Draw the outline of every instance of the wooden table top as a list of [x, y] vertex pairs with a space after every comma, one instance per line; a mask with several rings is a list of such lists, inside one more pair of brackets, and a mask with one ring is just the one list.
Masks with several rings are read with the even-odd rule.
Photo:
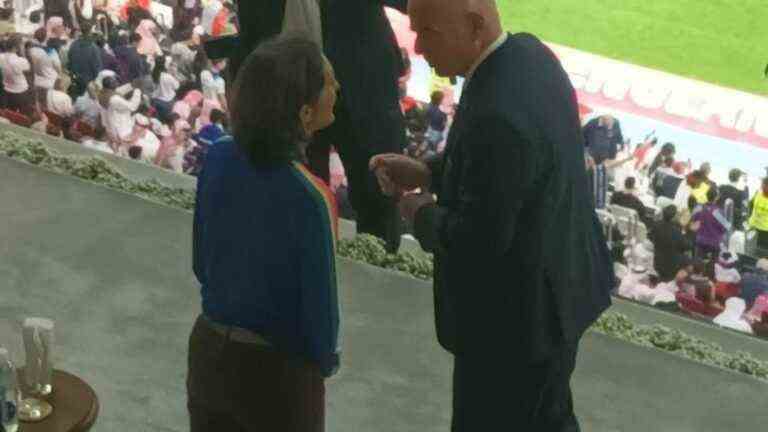
[[[69, 373], [59, 370], [54, 370], [53, 377], [53, 393], [45, 398], [53, 407], [53, 413], [43, 421], [32, 423], [20, 422], [19, 432], [88, 432], [96, 421], [100, 407], [98, 397], [94, 391], [88, 384], [78, 377]], [[27, 395], [25, 382], [22, 367], [18, 372], [23, 398]]]

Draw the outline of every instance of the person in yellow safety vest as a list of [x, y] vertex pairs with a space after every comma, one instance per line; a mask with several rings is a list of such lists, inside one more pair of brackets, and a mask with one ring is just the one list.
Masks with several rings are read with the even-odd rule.
[[759, 248], [762, 249], [768, 250], [768, 177], [763, 179], [762, 186], [762, 190], [757, 192], [757, 193], [750, 204], [751, 214], [749, 221], [749, 226], [757, 232], [757, 243]]
[[699, 171], [695, 177], [695, 182], [699, 183], [692, 187], [691, 194], [695, 199], [698, 205], [704, 205], [708, 203], [707, 195], [711, 187], [711, 185], [707, 179], [706, 174], [700, 171]]

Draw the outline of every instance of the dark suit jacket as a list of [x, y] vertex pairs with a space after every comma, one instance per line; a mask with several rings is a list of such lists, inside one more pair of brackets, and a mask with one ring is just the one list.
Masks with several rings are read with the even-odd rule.
[[404, 120], [400, 109], [397, 82], [404, 69], [402, 58], [394, 33], [383, 9], [385, 5], [406, 12], [407, 0], [321, 0], [323, 23], [324, 49], [327, 57], [333, 65], [341, 88], [340, 102], [349, 113], [359, 142], [369, 155], [387, 152], [401, 152], [405, 145]]
[[437, 331], [440, 343], [453, 354], [492, 355], [527, 361], [547, 359], [565, 344], [577, 342], [583, 333], [610, 304], [609, 292], [615, 280], [606, 244], [590, 199], [584, 161], [583, 142], [575, 95], [567, 75], [552, 53], [531, 34], [516, 34], [511, 37], [479, 66], [466, 88], [449, 137], [445, 157], [433, 163], [433, 185], [439, 197], [438, 204], [421, 208], [416, 217], [415, 232], [424, 249], [435, 251], [435, 298]]

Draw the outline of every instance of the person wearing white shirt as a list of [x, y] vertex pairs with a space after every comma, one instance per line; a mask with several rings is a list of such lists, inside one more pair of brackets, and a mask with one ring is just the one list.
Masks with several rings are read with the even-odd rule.
[[102, 108], [102, 123], [107, 130], [107, 132], [114, 144], [121, 147], [128, 142], [132, 134], [134, 128], [135, 122], [133, 115], [140, 105], [142, 93], [138, 89], [134, 89], [131, 97], [127, 99], [116, 92], [118, 83], [114, 78], [110, 77], [105, 79], [103, 83], [104, 89], [100, 97], [100, 104]]
[[74, 109], [74, 114], [94, 128], [99, 125], [101, 112], [101, 108], [98, 102], [98, 96], [99, 90], [95, 82], [93, 82], [88, 85], [86, 93], [75, 100]]
[[152, 74], [152, 78], [155, 85], [155, 89], [152, 105], [157, 109], [159, 118], [165, 121], [172, 111], [174, 102], [176, 98], [180, 83], [172, 74], [168, 72], [167, 67], [170, 63], [170, 58], [161, 56], [156, 59], [156, 64]]
[[38, 103], [44, 101], [48, 90], [53, 89], [57, 79], [58, 79], [62, 70], [61, 60], [56, 50], [51, 48], [47, 48], [43, 46], [47, 36], [46, 29], [42, 28], [36, 31], [34, 37], [39, 44], [34, 46], [29, 49], [29, 59], [34, 71], [34, 86], [36, 90]]
[[150, 120], [145, 116], [141, 114], [135, 114], [135, 127], [134, 131], [135, 139], [131, 144], [142, 148], [141, 156], [141, 160], [148, 163], [154, 163], [161, 146], [161, 143], [156, 134], [152, 131]]
[[205, 99], [217, 101], [222, 108], [223, 111], [226, 111], [226, 85], [224, 80], [218, 73], [219, 68], [223, 68], [220, 64], [218, 67], [214, 66], [216, 73], [206, 69], [202, 71], [200, 76], [202, 91]]
[[2, 42], [2, 46], [0, 46], [0, 69], [3, 79], [3, 85], [6, 95], [6, 107], [12, 110], [19, 111], [29, 116], [33, 115], [34, 109], [34, 99], [29, 91], [29, 84], [25, 75], [31, 68], [29, 61], [18, 53], [22, 51], [19, 38], [12, 38]]
[[71, 117], [74, 113], [74, 109], [72, 99], [67, 93], [63, 91], [62, 80], [56, 80], [56, 85], [54, 88], [47, 91], [46, 103], [45, 106], [48, 111], [63, 118]]

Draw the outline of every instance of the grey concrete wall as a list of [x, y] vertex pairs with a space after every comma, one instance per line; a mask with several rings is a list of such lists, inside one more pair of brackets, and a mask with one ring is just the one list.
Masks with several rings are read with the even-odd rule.
[[[188, 431], [184, 387], [188, 331], [199, 310], [198, 288], [191, 271], [191, 215], [37, 168], [0, 158], [0, 344], [9, 345], [21, 361], [19, 322], [24, 316], [41, 315], [57, 320], [57, 365], [86, 379], [97, 390], [103, 409], [94, 431]], [[344, 355], [342, 372], [328, 383], [328, 430], [342, 432], [447, 431], [450, 417], [451, 358], [436, 344], [432, 320], [432, 292], [428, 283], [359, 263], [339, 260], [340, 297], [344, 308]], [[574, 384], [577, 409], [586, 431], [608, 432], [760, 430], [768, 419], [764, 401], [768, 385], [748, 377], [597, 335], [590, 335], [584, 340]]]

